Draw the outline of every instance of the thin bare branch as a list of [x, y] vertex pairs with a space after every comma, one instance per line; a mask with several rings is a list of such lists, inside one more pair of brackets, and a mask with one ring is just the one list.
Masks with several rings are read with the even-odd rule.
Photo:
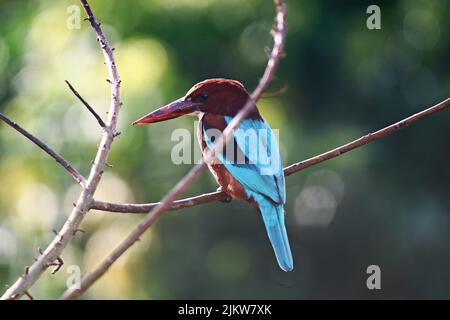
[[[345, 153], [390, 135], [401, 129], [406, 127], [415, 122], [422, 120], [426, 117], [444, 110], [450, 107], [450, 98], [431, 107], [375, 132], [367, 134], [357, 139], [346, 144], [305, 160], [288, 166], [284, 168], [284, 173], [286, 177], [310, 167], [339, 156]], [[121, 204], [94, 200], [91, 206], [91, 209], [110, 212], [121, 213], [132, 213], [139, 214], [146, 213], [161, 203], [160, 202], [143, 204]], [[208, 193], [180, 200], [175, 201], [166, 209], [172, 211], [188, 208], [216, 201], [223, 201], [228, 197], [224, 192], [216, 191], [217, 192]]]
[[80, 0], [88, 16], [89, 21], [96, 34], [102, 50], [110, 81], [110, 104], [107, 122], [97, 152], [95, 160], [91, 168], [89, 176], [83, 189], [70, 215], [61, 229], [57, 234], [53, 240], [37, 259], [30, 267], [27, 274], [22, 276], [12, 285], [6, 291], [0, 299], [16, 299], [27, 293], [29, 289], [55, 260], [61, 262], [58, 258], [60, 257], [62, 252], [75, 234], [90, 207], [95, 192], [103, 174], [110, 151], [111, 146], [116, 136], [116, 130], [117, 120], [121, 104], [120, 99], [120, 79], [114, 58], [113, 49], [109, 44], [102, 30], [86, 0]]
[[347, 152], [390, 135], [403, 128], [413, 123], [421, 120], [433, 114], [450, 107], [450, 98], [449, 98], [431, 107], [393, 124], [375, 132], [370, 133], [344, 145], [324, 153], [298, 163], [293, 164], [284, 169], [285, 177], [311, 166], [339, 156]]
[[0, 119], [24, 136], [40, 148], [61, 165], [83, 188], [86, 183], [86, 179], [63, 157], [58, 153], [52, 149], [46, 144], [23, 128], [18, 124], [10, 119], [6, 116], [0, 112]]
[[134, 244], [147, 229], [151, 226], [179, 195], [183, 193], [200, 175], [203, 171], [206, 163], [210, 161], [222, 150], [228, 139], [232, 137], [232, 131], [246, 115], [250, 112], [268, 84], [273, 79], [277, 65], [282, 56], [286, 33], [286, 8], [282, 0], [274, 0], [277, 12], [276, 19], [276, 28], [272, 33], [274, 40], [274, 45], [267, 64], [265, 71], [256, 88], [241, 110], [233, 119], [223, 132], [223, 135], [215, 142], [213, 147], [205, 156], [202, 162], [198, 164], [182, 179], [177, 183], [173, 189], [166, 194], [158, 205], [152, 209], [136, 228], [104, 259], [90, 272], [85, 275], [81, 281], [79, 289], [68, 289], [62, 296], [63, 299], [74, 299], [80, 296], [84, 292], [107, 271], [116, 260]]
[[[125, 203], [123, 204], [113, 203], [101, 201], [93, 201], [91, 208], [92, 209], [111, 212], [124, 213], [147, 213], [158, 205], [161, 203], [159, 202], [155, 203], [141, 204], [129, 204]], [[193, 197], [188, 198], [181, 200], [173, 201], [171, 205], [166, 209], [171, 211], [184, 209], [187, 208], [207, 203], [217, 201], [221, 201], [226, 200], [228, 196], [224, 192], [220, 191], [212, 192]]]
[[95, 112], [95, 111], [87, 102], [77, 91], [70, 83], [68, 80], [65, 80], [65, 82], [68, 86], [69, 88], [72, 92], [82, 103], [88, 110], [96, 119], [99, 124], [103, 129], [104, 127], [105, 129], [106, 125], [99, 115]]

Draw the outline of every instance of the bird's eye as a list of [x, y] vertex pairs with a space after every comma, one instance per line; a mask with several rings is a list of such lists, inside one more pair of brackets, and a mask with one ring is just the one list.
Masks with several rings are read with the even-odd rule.
[[206, 101], [208, 99], [208, 95], [204, 93], [200, 93], [202, 94], [199, 94], [199, 99], [203, 101]]

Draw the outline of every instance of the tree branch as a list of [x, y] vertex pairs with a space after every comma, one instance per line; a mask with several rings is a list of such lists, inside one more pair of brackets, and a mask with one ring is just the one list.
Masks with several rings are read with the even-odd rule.
[[61, 165], [83, 188], [86, 183], [86, 179], [66, 160], [59, 154], [39, 139], [33, 135], [16, 123], [0, 112], [0, 119], [20, 133], [28, 139], [35, 144]]
[[77, 91], [69, 82], [68, 80], [65, 80], [65, 82], [74, 95], [79, 99], [92, 115], [94, 116], [101, 127], [105, 129], [106, 125], [101, 118], [95, 111], [85, 100]]
[[272, 33], [274, 40], [274, 45], [269, 58], [265, 71], [256, 88], [239, 113], [233, 119], [223, 132], [222, 136], [215, 142], [213, 148], [204, 156], [203, 161], [197, 165], [166, 194], [158, 205], [152, 209], [136, 228], [104, 259], [90, 272], [85, 275], [81, 281], [79, 289], [69, 288], [62, 296], [63, 299], [74, 299], [80, 296], [84, 292], [104, 274], [118, 258], [132, 246], [139, 238], [160, 216], [166, 210], [167, 210], [176, 197], [181, 194], [198, 178], [205, 168], [205, 164], [212, 160], [222, 150], [228, 139], [232, 137], [232, 131], [239, 123], [254, 107], [256, 102], [272, 79], [279, 61], [282, 57], [286, 31], [286, 8], [282, 0], [274, 0], [277, 13], [276, 18], [276, 29]]
[[339, 156], [345, 153], [390, 135], [407, 126], [413, 123], [421, 120], [433, 114], [441, 111], [449, 107], [450, 107], [450, 98], [449, 98], [431, 107], [395, 123], [375, 132], [370, 133], [344, 145], [324, 153], [298, 163], [292, 164], [284, 169], [285, 177], [311, 166]]
[[[284, 173], [286, 177], [310, 167], [339, 156], [345, 153], [358, 148], [392, 134], [399, 130], [423, 119], [433, 114], [450, 107], [450, 98], [431, 107], [375, 132], [363, 136], [346, 144], [321, 154], [291, 165], [284, 168]], [[146, 213], [161, 203], [136, 204], [121, 204], [94, 200], [91, 205], [91, 209], [110, 212], [123, 213], [135, 213], [137, 214]], [[180, 200], [174, 201], [166, 210], [174, 211], [216, 201], [223, 201], [228, 197], [224, 192], [216, 191], [217, 192], [208, 193]]]
[[[91, 205], [91, 209], [110, 212], [123, 213], [139, 213], [137, 214], [147, 213], [151, 210], [162, 203], [158, 202], [156, 203], [138, 204], [133, 204], [125, 203], [121, 204], [94, 200]], [[225, 192], [219, 191], [215, 192], [208, 193], [197, 196], [175, 201], [173, 201], [171, 205], [166, 208], [166, 210], [171, 211], [179, 210], [203, 204], [216, 201], [225, 201], [228, 197]]]
[[8, 288], [0, 299], [17, 299], [28, 292], [28, 290], [41, 276], [45, 271], [54, 261], [58, 259], [64, 249], [76, 233], [85, 215], [89, 209], [95, 192], [103, 174], [113, 141], [116, 136], [116, 131], [117, 119], [120, 108], [120, 80], [114, 58], [113, 51], [108, 42], [102, 30], [86, 0], [81, 0], [82, 5], [87, 13], [90, 23], [96, 34], [103, 53], [110, 81], [110, 94], [111, 96], [108, 120], [101, 139], [97, 152], [95, 160], [91, 168], [89, 176], [83, 189], [69, 217], [62, 228], [53, 240], [34, 263], [28, 268], [26, 273], [20, 276], [12, 286]]

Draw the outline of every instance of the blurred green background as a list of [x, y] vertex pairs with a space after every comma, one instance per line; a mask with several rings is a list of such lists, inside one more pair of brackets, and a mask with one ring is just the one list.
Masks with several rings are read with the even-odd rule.
[[[263, 299], [356, 298], [450, 298], [450, 213], [449, 180], [450, 142], [449, 111], [441, 112], [392, 136], [287, 178], [287, 224], [295, 261], [295, 270], [287, 274], [279, 270], [259, 216], [244, 202], [213, 203], [166, 214], [84, 297], [88, 299], [249, 298]], [[283, 96], [262, 99], [258, 105], [271, 127], [280, 129], [281, 150], [285, 165], [316, 155], [416, 112], [450, 96], [450, 0], [411, 0], [377, 1], [382, 13], [382, 30], [367, 30], [366, 25], [368, 1], [287, 0], [289, 29], [285, 57], [268, 91], [275, 91], [286, 85], [290, 88]], [[192, 166], [171, 164], [171, 131], [181, 127], [194, 131], [193, 119], [187, 117], [146, 127], [129, 126], [134, 119], [182, 95], [196, 82], [213, 77], [228, 77], [242, 81], [250, 91], [254, 88], [267, 62], [263, 48], [272, 44], [269, 32], [275, 12], [271, 0], [143, 0], [135, 1], [91, 1], [93, 9], [116, 51], [124, 102], [119, 121], [122, 134], [114, 145], [109, 162], [115, 166], [107, 171], [95, 196], [99, 200], [146, 202], [158, 201]], [[78, 1], [0, 1], [0, 110], [60, 152], [86, 175], [102, 132], [95, 121], [66, 88], [63, 80], [68, 79], [105, 119], [110, 96], [103, 59], [90, 26], [82, 20], [80, 29], [67, 28], [68, 8]], [[50, 158], [6, 125], [0, 122], [0, 285], [12, 283], [37, 254], [37, 247], [45, 247], [65, 221], [80, 190], [69, 175]], [[90, 211], [82, 226], [86, 233], [77, 236], [64, 253], [65, 267], [54, 276], [47, 272], [31, 291], [36, 298], [56, 298], [65, 289], [69, 265], [78, 265], [85, 273], [131, 231], [141, 217]], [[186, 195], [208, 192], [218, 188], [209, 173], [205, 173]], [[367, 266], [380, 265], [382, 290], [367, 290]]]

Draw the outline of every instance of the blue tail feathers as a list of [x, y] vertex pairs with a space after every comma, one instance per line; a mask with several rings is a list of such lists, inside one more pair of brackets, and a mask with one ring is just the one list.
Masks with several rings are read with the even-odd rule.
[[284, 206], [283, 204], [277, 204], [268, 199], [263, 196], [259, 196], [256, 200], [266, 228], [266, 230], [273, 248], [279, 265], [284, 271], [293, 271], [293, 260], [286, 229], [285, 227]]

